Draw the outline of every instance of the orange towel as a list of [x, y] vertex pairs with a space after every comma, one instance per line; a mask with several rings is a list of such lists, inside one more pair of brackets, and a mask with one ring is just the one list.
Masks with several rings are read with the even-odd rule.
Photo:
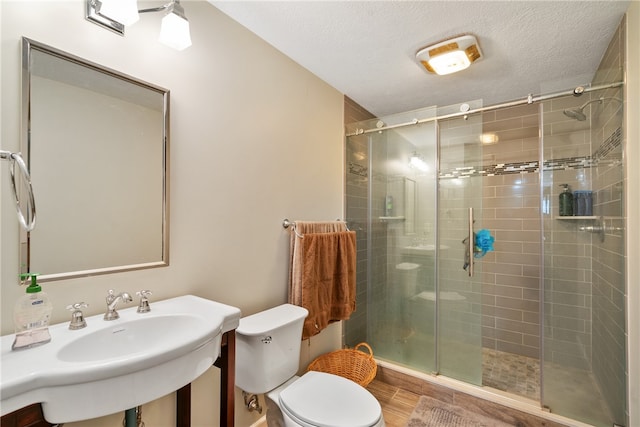
[[[356, 293], [356, 233], [352, 231], [335, 231], [327, 232], [305, 233], [303, 238], [298, 237], [292, 232], [292, 259], [290, 277], [289, 302], [306, 308], [309, 312], [304, 325], [302, 339], [306, 339], [321, 332], [331, 322], [348, 319], [355, 309]], [[301, 234], [300, 226], [296, 229]]]

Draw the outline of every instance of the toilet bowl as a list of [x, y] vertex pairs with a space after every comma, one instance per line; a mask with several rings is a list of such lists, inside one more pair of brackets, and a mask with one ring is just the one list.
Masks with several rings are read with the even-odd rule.
[[236, 385], [244, 391], [255, 394], [264, 394], [267, 406], [267, 423], [269, 427], [385, 427], [380, 404], [366, 389], [351, 380], [332, 374], [310, 371], [301, 376], [296, 376], [299, 366], [299, 362], [303, 321], [308, 313], [306, 309], [289, 304], [285, 304], [241, 319], [240, 324], [236, 331]]
[[[335, 375], [319, 372], [310, 371], [301, 377], [294, 377], [283, 386], [267, 393], [267, 423], [269, 427], [384, 427], [380, 404], [368, 391], [352, 381]], [[279, 412], [273, 409], [272, 404], [276, 404]]]

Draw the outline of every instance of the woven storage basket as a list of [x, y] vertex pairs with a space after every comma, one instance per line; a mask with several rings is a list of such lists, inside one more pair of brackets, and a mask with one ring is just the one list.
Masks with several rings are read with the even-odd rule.
[[[351, 380], [365, 387], [374, 379], [377, 371], [377, 366], [373, 356], [373, 352], [370, 346], [363, 342], [355, 346], [354, 349], [344, 349], [325, 354], [317, 358], [308, 366], [307, 371], [318, 371], [338, 375]], [[360, 347], [364, 347], [368, 350], [369, 354], [357, 349]]]

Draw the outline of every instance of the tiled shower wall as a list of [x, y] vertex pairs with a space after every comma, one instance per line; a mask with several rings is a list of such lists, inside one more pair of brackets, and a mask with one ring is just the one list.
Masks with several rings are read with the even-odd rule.
[[490, 172], [478, 180], [483, 179], [482, 223], [475, 228], [488, 228], [495, 237], [494, 250], [476, 262], [482, 263], [483, 279], [483, 320], [482, 337], [483, 347], [538, 358], [540, 350], [540, 308], [539, 304], [540, 252], [540, 215], [539, 179], [537, 167], [539, 157], [538, 118], [538, 106], [526, 105], [487, 112], [483, 113], [483, 133], [496, 135], [499, 142], [483, 146], [483, 167]]
[[[589, 121], [568, 120], [562, 110], [579, 106], [589, 99], [590, 95], [586, 95], [581, 98], [565, 97], [546, 102], [542, 105], [544, 126], [543, 133], [544, 160], [553, 160], [554, 166], [547, 165], [543, 173], [543, 198], [545, 205], [543, 212], [544, 242], [544, 283], [545, 289], [544, 324], [544, 362], [566, 367], [571, 366], [585, 371], [590, 369], [592, 315], [591, 310], [591, 246], [593, 234], [581, 230], [586, 226], [592, 225], [592, 221], [560, 217], [558, 202], [562, 184], [568, 184], [571, 190], [593, 190], [592, 174], [593, 168], [582, 166], [579, 159], [589, 159], [593, 150], [589, 130]], [[568, 163], [561, 159], [570, 159]]]
[[[592, 248], [593, 316], [592, 339], [593, 344], [592, 359], [592, 370], [613, 413], [615, 422], [624, 425], [626, 373], [625, 344], [625, 258], [624, 249], [625, 245], [623, 231], [625, 227], [623, 189], [625, 172], [622, 166], [623, 146], [621, 127], [622, 123], [622, 103], [614, 99], [605, 101], [599, 110], [592, 110], [592, 137], [596, 154], [600, 154], [593, 176], [594, 189], [596, 193], [595, 215], [604, 215], [606, 229], [604, 240], [594, 239]], [[623, 19], [605, 54], [593, 83], [620, 81], [624, 79], [623, 73], [626, 33], [625, 20]], [[620, 89], [611, 89], [603, 92], [603, 96], [622, 100], [624, 92]]]
[[[351, 347], [367, 340], [367, 308], [368, 292], [367, 283], [369, 264], [367, 249], [368, 227], [368, 203], [369, 191], [368, 172], [370, 155], [367, 135], [359, 137], [354, 137], [346, 147], [345, 167], [346, 185], [345, 193], [347, 210], [346, 217], [349, 227], [356, 232], [357, 243], [356, 310], [349, 321], [344, 323], [344, 342]], [[344, 113], [345, 124], [358, 122], [374, 118], [374, 116], [349, 98], [345, 96]], [[380, 240], [386, 233], [373, 232], [377, 235], [376, 241]], [[373, 276], [381, 279], [386, 276], [378, 272]], [[374, 262], [373, 265], [385, 265], [384, 261], [379, 263]], [[387, 245], [383, 240], [380, 245]]]

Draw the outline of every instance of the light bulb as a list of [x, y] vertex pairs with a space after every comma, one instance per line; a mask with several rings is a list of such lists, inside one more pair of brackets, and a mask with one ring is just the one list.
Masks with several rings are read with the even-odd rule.
[[161, 30], [159, 40], [162, 43], [177, 50], [182, 50], [192, 45], [190, 34], [189, 24], [188, 20], [172, 12], [163, 17], [161, 25]]
[[448, 52], [441, 54], [429, 59], [429, 64], [438, 75], [444, 75], [449, 74], [463, 70], [469, 67], [471, 63], [464, 51], [456, 50], [454, 51]]
[[107, 17], [126, 26], [130, 26], [139, 20], [139, 17], [137, 5], [137, 0], [101, 0], [99, 10], [96, 11], [100, 14]]

